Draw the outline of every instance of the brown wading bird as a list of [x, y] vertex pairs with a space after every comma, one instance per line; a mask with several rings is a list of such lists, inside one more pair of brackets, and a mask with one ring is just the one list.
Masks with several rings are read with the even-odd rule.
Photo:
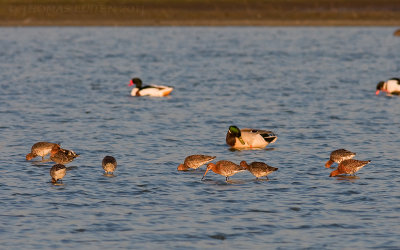
[[330, 173], [330, 177], [333, 177], [339, 175], [348, 174], [353, 175], [363, 167], [372, 161], [368, 160], [369, 161], [363, 161], [352, 159], [348, 159], [350, 160], [345, 160], [340, 163], [337, 169], [333, 171]]
[[71, 150], [68, 150], [60, 148], [60, 146], [56, 144], [52, 149], [51, 152], [50, 159], [55, 162], [59, 164], [66, 164], [72, 161], [77, 157], [80, 156]]
[[278, 170], [278, 168], [272, 167], [262, 162], [253, 162], [249, 164], [248, 165], [246, 161], [241, 161], [239, 165], [245, 168], [258, 179], [259, 178], [265, 176], [268, 180], [268, 175], [273, 172]]
[[62, 179], [66, 174], [66, 167], [64, 165], [60, 164], [55, 164], [50, 170], [50, 175], [52, 178], [52, 183], [56, 183], [57, 181]]
[[326, 162], [325, 167], [328, 168], [335, 162], [339, 164], [340, 163], [345, 160], [347, 160], [352, 158], [357, 154], [345, 149], [338, 149], [333, 151], [332, 151], [330, 155], [330, 159]]
[[222, 160], [220, 161], [218, 161], [215, 165], [214, 163], [210, 163], [207, 165], [207, 169], [202, 178], [202, 180], [204, 179], [208, 171], [211, 170], [215, 173], [226, 177], [226, 181], [227, 181], [229, 177], [234, 175], [239, 172], [245, 171], [246, 169], [230, 161]]
[[104, 170], [106, 174], [110, 173], [112, 174], [115, 170], [117, 166], [117, 162], [115, 158], [111, 156], [105, 156], [102, 161], [102, 167]]
[[54, 146], [56, 145], [60, 146], [58, 144], [47, 142], [36, 142], [31, 148], [31, 152], [26, 155], [26, 160], [28, 160], [28, 161], [38, 156], [42, 156], [42, 160], [44, 160], [44, 156], [48, 155], [51, 151]]
[[177, 169], [179, 171], [185, 171], [191, 168], [194, 169], [196, 169], [205, 164], [211, 161], [216, 158], [216, 156], [200, 155], [191, 155], [187, 157], [186, 157], [183, 164], [180, 164]]

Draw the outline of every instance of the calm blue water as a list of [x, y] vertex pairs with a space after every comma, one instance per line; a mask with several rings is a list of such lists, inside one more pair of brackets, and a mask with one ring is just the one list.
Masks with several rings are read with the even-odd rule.
[[[317, 249], [400, 248], [400, 139], [400, 98], [374, 95], [377, 82], [400, 76], [400, 38], [392, 36], [393, 28], [279, 28], [200, 27], [144, 28], [0, 28], [0, 191], [0, 245], [8, 249], [92, 248], [179, 249], [267, 249], [313, 248]], [[205, 181], [200, 181], [206, 167], [192, 172], [177, 172], [176, 168], [189, 154], [208, 154], [217, 156], [217, 160], [246, 161], [264, 161], [280, 170], [270, 175], [270, 181], [256, 181], [250, 173], [238, 173], [227, 184], [224, 177], [209, 172]], [[63, 185], [51, 185], [49, 173], [52, 163], [26, 162], [25, 156], [36, 141], [61, 142], [62, 146], [82, 155], [67, 166], [71, 167], [64, 179]], [[268, 146], [268, 150], [230, 151], [225, 143], [225, 136], [228, 126], [232, 125], [273, 130], [278, 136], [277, 142]], [[323, 167], [331, 151], [342, 147], [357, 152], [356, 159], [373, 161], [357, 173], [358, 178], [329, 178], [330, 170]], [[175, 89], [169, 98], [136, 98], [130, 96], [129, 79], [135, 76], [141, 77], [145, 83], [173, 85]], [[114, 179], [103, 176], [101, 161], [105, 155], [113, 155], [119, 163]]]

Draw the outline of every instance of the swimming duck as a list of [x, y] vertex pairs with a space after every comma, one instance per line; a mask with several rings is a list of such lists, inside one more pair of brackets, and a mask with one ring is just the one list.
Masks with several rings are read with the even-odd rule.
[[117, 166], [117, 162], [115, 158], [111, 156], [105, 156], [102, 161], [102, 167], [104, 170], [106, 174], [110, 173], [112, 174], [115, 170]]
[[144, 96], [163, 97], [168, 95], [172, 92], [173, 88], [174, 87], [166, 86], [160, 86], [154, 85], [146, 86], [142, 86], [142, 80], [139, 78], [133, 78], [130, 82], [129, 86], [136, 85], [136, 87], [132, 89], [131, 94], [131, 96]]
[[245, 128], [246, 129], [240, 129], [236, 126], [230, 126], [227, 133], [226, 138], [226, 143], [233, 148], [238, 149], [243, 149], [262, 148], [266, 147], [268, 144], [273, 143], [277, 140], [277, 136], [271, 131]]
[[47, 142], [36, 142], [31, 148], [31, 153], [28, 153], [26, 156], [26, 160], [28, 160], [28, 161], [38, 156], [42, 156], [42, 160], [44, 160], [44, 156], [49, 155], [51, 151], [54, 146], [58, 144]]
[[229, 177], [234, 175], [239, 172], [246, 171], [246, 168], [244, 168], [230, 161], [222, 160], [220, 162], [219, 160], [216, 164], [212, 163], [209, 163], [207, 166], [206, 172], [204, 174], [202, 178], [202, 180], [204, 179], [208, 171], [211, 170], [215, 173], [226, 177], [226, 181], [227, 181]]
[[66, 174], [66, 167], [64, 165], [60, 164], [57, 164], [53, 166], [52, 167], [50, 170], [50, 175], [52, 178], [52, 183], [56, 183], [57, 181], [62, 179]]
[[386, 81], [387, 82], [382, 81], [377, 84], [376, 90], [376, 94], [377, 96], [380, 92], [381, 91], [385, 92], [389, 95], [400, 95], [400, 79], [398, 78], [393, 78]]
[[278, 168], [272, 167], [263, 162], [253, 162], [249, 164], [248, 165], [246, 161], [241, 161], [239, 165], [245, 168], [258, 179], [260, 177], [266, 176], [267, 180], [268, 179], [267, 175], [273, 172], [278, 170]]
[[200, 155], [190, 155], [185, 158], [184, 163], [179, 165], [177, 169], [179, 171], [185, 171], [191, 168], [194, 169], [196, 169], [205, 164], [211, 161], [216, 158], [216, 156]]
[[51, 151], [50, 158], [53, 161], [59, 164], [66, 164], [74, 160], [79, 155], [70, 150], [67, 150], [60, 148], [60, 146], [56, 144], [52, 149]]
[[363, 161], [352, 159], [342, 161], [339, 165], [338, 168], [330, 173], [330, 177], [333, 177], [338, 175], [347, 174], [353, 175], [363, 167], [372, 161], [368, 160], [369, 161]]
[[325, 167], [328, 168], [335, 162], [339, 164], [341, 162], [352, 158], [357, 154], [345, 149], [338, 149], [333, 151], [332, 151], [330, 155], [330, 159], [326, 162]]

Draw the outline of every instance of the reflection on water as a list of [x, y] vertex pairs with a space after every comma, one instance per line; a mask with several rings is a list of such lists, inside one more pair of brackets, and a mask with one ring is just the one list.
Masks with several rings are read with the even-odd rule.
[[[399, 153], [400, 98], [374, 95], [377, 82], [398, 76], [400, 69], [400, 40], [392, 35], [392, 28], [360, 27], [336, 28], [229, 27], [107, 28], [0, 28], [0, 90], [1, 139], [0, 143], [1, 201], [0, 215], [2, 243], [4, 249], [37, 248], [129, 248], [146, 249], [169, 248], [234, 248], [239, 249], [292, 248], [375, 248], [379, 249], [396, 248], [400, 245], [398, 214], [400, 176]], [[211, 173], [201, 182], [206, 167], [181, 173], [176, 169], [186, 156], [193, 154], [216, 155], [215, 161], [228, 160], [238, 163], [242, 160], [265, 162], [280, 169], [267, 179], [256, 179], [249, 172], [240, 172], [226, 181], [224, 176]], [[49, 172], [53, 162], [26, 161], [25, 156], [36, 141], [62, 142], [63, 147], [72, 148], [82, 155], [73, 161], [61, 183], [51, 184]], [[225, 141], [227, 129], [232, 124], [242, 127], [252, 127], [274, 131], [280, 138], [263, 150], [230, 150]], [[330, 153], [339, 147], [357, 152], [357, 159], [369, 159], [374, 161], [354, 176], [329, 178], [331, 170], [324, 167]], [[145, 83], [175, 86], [169, 98], [132, 98], [127, 84], [132, 77], [141, 77]], [[105, 176], [101, 164], [104, 155], [112, 155], [118, 159], [118, 169], [114, 176]]]

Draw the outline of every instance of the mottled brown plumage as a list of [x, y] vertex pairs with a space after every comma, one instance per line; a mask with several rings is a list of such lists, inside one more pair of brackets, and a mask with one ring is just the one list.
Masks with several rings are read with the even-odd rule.
[[220, 161], [218, 161], [215, 165], [214, 163], [210, 163], [207, 165], [207, 169], [203, 176], [202, 180], [204, 179], [208, 171], [211, 170], [215, 173], [226, 177], [226, 179], [227, 181], [229, 177], [239, 172], [245, 171], [246, 169], [230, 161], [222, 160]]
[[345, 149], [338, 149], [333, 151], [332, 151], [330, 155], [330, 159], [326, 162], [325, 167], [328, 168], [335, 162], [339, 164], [340, 163], [345, 160], [347, 160], [353, 158], [356, 154], [356, 153], [349, 151]]
[[193, 169], [196, 169], [205, 164], [211, 161], [216, 158], [215, 156], [201, 155], [191, 155], [187, 157], [186, 157], [183, 164], [180, 164], [176, 170], [183, 171], [187, 170], [191, 168]]
[[28, 160], [28, 161], [38, 156], [42, 156], [42, 160], [44, 160], [44, 156], [49, 155], [51, 151], [54, 146], [58, 144], [47, 142], [36, 142], [31, 148], [31, 152], [26, 155], [26, 160]]
[[259, 178], [265, 176], [268, 178], [267, 175], [273, 172], [278, 170], [278, 168], [272, 167], [262, 162], [253, 162], [249, 164], [248, 165], [246, 161], [241, 161], [239, 165], [245, 168], [258, 179]]
[[55, 162], [59, 164], [66, 164], [74, 160], [78, 155], [73, 152], [73, 151], [63, 149], [58, 145], [56, 145], [52, 148], [51, 152], [50, 159]]
[[59, 180], [61, 180], [66, 174], [66, 167], [64, 165], [60, 164], [55, 164], [50, 170], [50, 175], [52, 178], [52, 182], [55, 183]]
[[348, 174], [353, 175], [363, 167], [372, 161], [368, 160], [369, 161], [363, 161], [352, 159], [348, 159], [350, 160], [345, 160], [340, 163], [337, 169], [331, 172], [330, 177], [333, 177], [339, 175]]
[[106, 174], [114, 172], [117, 166], [117, 162], [115, 158], [111, 156], [105, 156], [102, 161], [102, 167], [104, 170]]

